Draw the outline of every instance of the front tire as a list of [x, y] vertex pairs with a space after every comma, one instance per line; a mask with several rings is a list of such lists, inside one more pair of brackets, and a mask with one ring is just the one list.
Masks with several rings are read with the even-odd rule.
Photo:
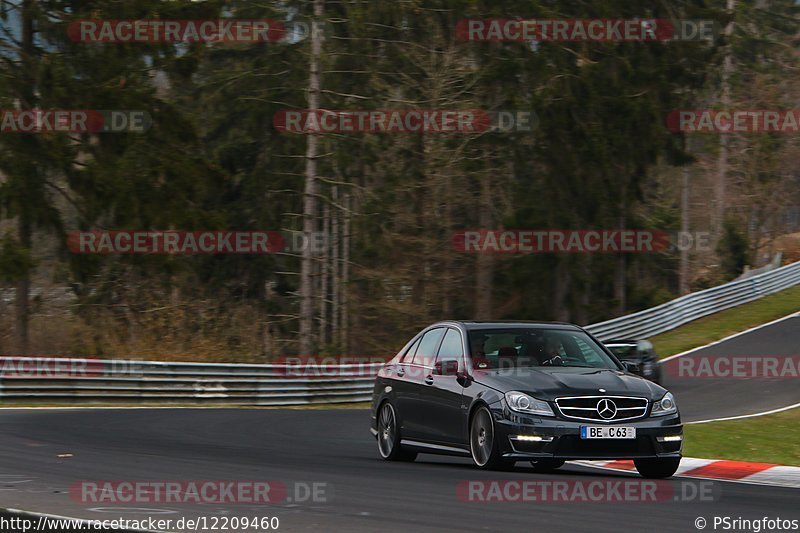
[[638, 472], [644, 477], [658, 479], [667, 478], [673, 475], [678, 469], [680, 462], [680, 458], [664, 458], [662, 459], [635, 459], [634, 463]]
[[510, 461], [501, 457], [494, 427], [494, 422], [491, 413], [487, 407], [483, 406], [477, 409], [473, 415], [470, 424], [470, 451], [474, 463], [478, 468], [488, 470], [504, 470], [509, 469], [514, 466], [514, 461]]
[[389, 461], [415, 461], [417, 453], [403, 449], [400, 443], [401, 439], [396, 413], [392, 404], [387, 401], [381, 405], [377, 417], [377, 431], [378, 450], [382, 459]]

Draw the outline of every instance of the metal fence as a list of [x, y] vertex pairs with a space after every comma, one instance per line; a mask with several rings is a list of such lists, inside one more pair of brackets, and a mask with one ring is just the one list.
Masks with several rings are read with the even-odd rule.
[[[370, 400], [374, 377], [381, 363], [323, 365], [310, 363], [256, 364], [193, 363], [117, 360], [0, 357], [0, 400], [4, 404], [38, 404], [135, 403], [169, 405], [224, 405], [279, 406], [364, 402]], [[647, 338], [700, 318], [762, 297], [800, 283], [800, 261], [768, 272], [681, 297], [656, 307], [586, 327], [601, 340], [616, 338]]]
[[602, 341], [614, 338], [648, 338], [675, 328], [692, 321], [760, 298], [800, 283], [800, 261], [747, 278], [683, 296], [658, 306], [596, 324], [585, 327]]
[[0, 399], [5, 403], [41, 404], [56, 403], [101, 403], [105, 404], [124, 403], [231, 405], [279, 406], [361, 402], [370, 400], [375, 376], [381, 363], [334, 365], [303, 364], [241, 364], [162, 362], [146, 361], [8, 357], [1, 357], [0, 362]]

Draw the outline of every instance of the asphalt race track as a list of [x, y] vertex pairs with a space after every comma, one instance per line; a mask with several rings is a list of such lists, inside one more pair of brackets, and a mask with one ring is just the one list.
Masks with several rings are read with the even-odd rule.
[[[666, 363], [665, 384], [675, 394], [684, 421], [701, 420], [762, 412], [800, 402], [800, 388], [798, 378], [789, 376], [781, 379], [734, 379], [682, 378], [677, 376], [679, 361], [683, 358], [696, 360], [718, 356], [741, 357], [800, 357], [800, 314], [718, 344], [707, 347]], [[701, 368], [699, 362], [694, 367]]]
[[[369, 431], [369, 414], [366, 410], [218, 409], [106, 409], [64, 410], [0, 410], [0, 507], [95, 519], [161, 517], [278, 516], [282, 531], [456, 531], [696, 531], [695, 520], [701, 516], [709, 522], [705, 529], [713, 532], [712, 517], [800, 519], [798, 489], [674, 478], [663, 483], [676, 494], [685, 494], [687, 485], [702, 483], [714, 490], [710, 501], [605, 502], [469, 502], [458, 497], [457, 487], [466, 480], [565, 481], [618, 481], [641, 478], [632, 474], [608, 472], [570, 463], [554, 474], [535, 474], [521, 462], [513, 472], [481, 472], [471, 467], [468, 460], [424, 455], [410, 465], [378, 461], [375, 442]], [[272, 505], [224, 504], [95, 505], [70, 496], [69, 487], [83, 480], [280, 480], [290, 487], [324, 483], [325, 502], [285, 501]], [[668, 380], [687, 421], [751, 413], [800, 402], [797, 380]], [[796, 354], [800, 343], [800, 318], [792, 318], [685, 357], [698, 357], [712, 353], [755, 356]]]

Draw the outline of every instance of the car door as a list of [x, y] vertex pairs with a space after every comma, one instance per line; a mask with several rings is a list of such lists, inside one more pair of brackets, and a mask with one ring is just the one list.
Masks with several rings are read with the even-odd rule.
[[464, 346], [461, 333], [456, 328], [448, 328], [440, 345], [434, 365], [425, 377], [425, 388], [423, 392], [426, 400], [424, 404], [426, 433], [425, 437], [428, 441], [444, 445], [463, 445], [466, 441], [464, 418], [466, 412], [462, 405], [463, 386], [459, 382], [453, 370], [464, 371], [465, 367], [464, 356]]
[[405, 357], [402, 366], [402, 375], [401, 390], [398, 399], [398, 408], [401, 421], [401, 434], [404, 439], [421, 440], [426, 438], [427, 432], [425, 427], [424, 404], [425, 400], [423, 396], [426, 376], [431, 373], [436, 354], [446, 329], [442, 327], [436, 327], [425, 332], [412, 358]]
[[405, 422], [404, 417], [404, 413], [410, 410], [411, 406], [409, 398], [412, 388], [408, 381], [409, 377], [407, 369], [411, 363], [422, 338], [421, 334], [411, 341], [409, 346], [395, 364], [386, 366], [386, 381], [392, 390], [390, 397], [394, 401], [402, 435]]

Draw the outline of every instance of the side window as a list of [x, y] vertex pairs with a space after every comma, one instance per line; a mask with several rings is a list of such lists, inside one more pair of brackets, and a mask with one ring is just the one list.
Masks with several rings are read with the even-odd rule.
[[421, 341], [422, 337], [419, 337], [408, 349], [403, 355], [400, 362], [409, 363], [412, 361], [415, 354]]
[[438, 353], [437, 362], [454, 361], [452, 360], [458, 361], [460, 367], [463, 356], [463, 348], [461, 335], [456, 329], [448, 329]]
[[413, 363], [426, 366], [432, 366], [438, 346], [445, 332], [445, 328], [436, 328], [429, 331], [423, 336], [413, 359]]

